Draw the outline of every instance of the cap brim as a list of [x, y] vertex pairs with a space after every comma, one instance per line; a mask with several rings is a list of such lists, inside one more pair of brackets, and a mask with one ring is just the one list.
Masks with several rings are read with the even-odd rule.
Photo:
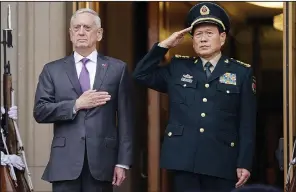
[[206, 23], [210, 23], [215, 24], [222, 28], [225, 32], [226, 30], [226, 28], [224, 24], [221, 20], [214, 17], [201, 17], [197, 18], [194, 22], [192, 22], [191, 26], [193, 27], [199, 24]]

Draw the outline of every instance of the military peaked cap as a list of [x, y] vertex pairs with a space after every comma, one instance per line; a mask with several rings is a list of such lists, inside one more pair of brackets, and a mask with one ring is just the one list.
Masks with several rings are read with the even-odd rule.
[[204, 2], [198, 4], [191, 8], [188, 14], [186, 22], [186, 27], [195, 26], [198, 24], [207, 23], [209, 23], [216, 24], [220, 29], [228, 34], [228, 33], [230, 29], [230, 20], [228, 15], [224, 9], [218, 5], [214, 3], [208, 2]]

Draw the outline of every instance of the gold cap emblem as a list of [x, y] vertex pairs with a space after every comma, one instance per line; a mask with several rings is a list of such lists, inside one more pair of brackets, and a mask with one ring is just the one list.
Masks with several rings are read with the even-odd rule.
[[203, 5], [200, 10], [200, 14], [203, 15], [208, 15], [210, 12], [209, 8], [205, 5]]

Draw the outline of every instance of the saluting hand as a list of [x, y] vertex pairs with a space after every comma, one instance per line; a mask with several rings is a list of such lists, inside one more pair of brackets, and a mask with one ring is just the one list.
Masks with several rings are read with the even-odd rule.
[[189, 27], [187, 28], [177, 32], [175, 32], [170, 36], [166, 39], [159, 43], [159, 46], [162, 47], [167, 48], [169, 49], [174, 47], [180, 43], [184, 38], [185, 34], [191, 30], [192, 28], [193, 27]]
[[250, 172], [248, 170], [241, 168], [237, 168], [237, 176], [239, 180], [236, 184], [236, 188], [238, 188], [244, 185], [248, 180], [250, 176]]

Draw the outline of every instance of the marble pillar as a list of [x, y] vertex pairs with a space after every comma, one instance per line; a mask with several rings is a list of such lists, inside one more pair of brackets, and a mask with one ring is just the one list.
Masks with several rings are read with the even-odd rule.
[[[13, 36], [13, 48], [8, 49], [7, 59], [9, 59], [11, 64], [11, 70], [13, 81], [13, 86], [15, 90], [15, 102], [18, 107], [18, 124], [25, 149], [28, 165], [31, 172], [34, 187], [34, 191], [39, 192], [47, 192], [51, 191], [51, 185], [41, 179], [42, 174], [49, 158], [50, 146], [53, 132], [52, 125], [43, 125], [36, 123], [33, 117], [33, 107], [35, 91], [39, 75], [44, 65], [48, 62], [66, 56], [66, 36], [68, 35], [66, 27], [66, 2], [1, 2], [1, 29], [6, 28], [7, 10], [7, 5], [11, 4]], [[1, 53], [1, 68], [3, 73], [3, 61], [2, 57], [3, 53]]]

